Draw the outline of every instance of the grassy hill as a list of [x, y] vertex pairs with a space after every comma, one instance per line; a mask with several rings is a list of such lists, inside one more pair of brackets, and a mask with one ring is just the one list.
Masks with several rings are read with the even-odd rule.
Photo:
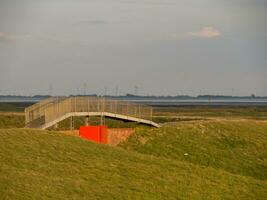
[[[186, 108], [166, 108], [156, 109], [154, 120], [158, 122], [168, 122], [160, 129], [138, 126], [135, 134], [117, 148], [94, 144], [77, 137], [65, 135], [55, 131], [45, 131], [25, 129], [13, 129], [24, 127], [24, 113], [13, 113], [6, 105], [0, 108], [5, 108], [0, 114], [0, 199], [112, 199], [178, 199], [182, 200], [255, 199], [265, 199], [267, 195], [267, 133], [266, 108]], [[105, 119], [109, 127], [136, 127], [135, 123], [126, 123], [115, 120]], [[59, 123], [59, 128], [63, 130], [69, 128], [69, 119]], [[77, 128], [84, 123], [84, 118], [75, 118], [75, 127]], [[91, 124], [99, 124], [99, 118], [91, 118]], [[13, 111], [18, 111], [22, 109], [19, 104]], [[11, 109], [15, 105], [10, 105]]]
[[178, 161], [184, 161], [203, 166], [210, 167], [217, 169], [221, 169], [235, 174], [252, 177], [256, 179], [267, 180], [267, 121], [245, 120], [209, 120], [207, 121], [199, 121], [187, 122], [171, 123], [159, 129], [154, 129], [138, 128], [137, 133], [129, 138], [125, 143], [121, 144], [121, 147], [133, 151], [162, 158], [166, 158]]
[[[136, 144], [132, 146], [134, 138], [130, 140], [128, 146], [140, 152], [145, 148], [150, 149], [142, 154], [132, 151], [95, 144], [81, 139], [77, 137], [69, 136], [56, 132], [21, 129], [0, 129], [0, 199], [191, 199], [203, 200], [230, 199], [264, 199], [267, 194], [267, 185], [265, 180], [251, 176], [243, 176], [231, 173], [219, 168], [209, 167], [174, 156], [170, 150], [178, 147], [174, 145], [171, 149], [167, 144], [173, 145], [164, 131], [160, 136], [160, 131], [152, 130], [147, 133], [146, 142], [142, 147]], [[165, 145], [161, 150], [165, 154], [154, 153], [149, 144], [155, 147], [161, 148], [160, 143], [156, 136], [161, 138], [165, 135], [166, 140]], [[258, 159], [266, 159], [265, 155], [252, 151]], [[190, 156], [194, 154], [185, 146], [181, 153], [188, 152]], [[214, 146], [219, 149], [224, 149], [219, 140]], [[243, 142], [237, 142], [238, 146], [251, 145]], [[256, 135], [255, 139], [251, 139], [252, 145], [260, 136]], [[232, 142], [225, 148], [231, 148]], [[179, 141], [180, 134], [175, 134]], [[158, 140], [156, 144], [151, 141]], [[261, 143], [257, 148], [261, 149]], [[192, 140], [192, 147], [195, 147]]]

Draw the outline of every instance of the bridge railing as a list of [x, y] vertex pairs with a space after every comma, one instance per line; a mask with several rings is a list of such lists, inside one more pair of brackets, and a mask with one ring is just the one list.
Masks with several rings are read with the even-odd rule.
[[45, 108], [46, 110], [47, 106], [52, 104], [61, 99], [63, 98], [50, 97], [50, 98], [45, 99], [26, 108], [25, 109], [25, 123], [27, 124], [32, 121], [36, 120], [44, 116]]
[[48, 123], [60, 117], [66, 115], [64, 114], [71, 113], [72, 111], [72, 99], [70, 98], [68, 98], [61, 101], [58, 101], [57, 103], [49, 105], [45, 110], [44, 115], [45, 123]]
[[112, 99], [108, 99], [99, 97], [87, 97], [77, 96], [79, 97], [59, 98], [48, 99], [45, 101], [41, 102], [37, 105], [35, 105], [25, 110], [26, 124], [36, 119], [40, 118], [44, 118], [44, 123], [48, 123], [53, 121], [69, 113], [88, 112], [99, 112], [97, 113], [105, 112], [137, 118], [144, 119], [152, 121], [152, 108], [147, 106], [141, 105], [135, 103], [124, 101]]

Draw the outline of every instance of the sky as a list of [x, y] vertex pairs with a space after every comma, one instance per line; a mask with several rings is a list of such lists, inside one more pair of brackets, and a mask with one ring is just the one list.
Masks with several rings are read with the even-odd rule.
[[0, 0], [0, 94], [32, 95], [39, 94], [66, 95], [80, 93], [110, 95], [130, 93], [137, 93], [141, 95], [196, 95], [200, 94], [225, 95], [236, 95], [241, 96], [254, 94], [258, 96], [267, 96], [267, 0], [111, 0]]

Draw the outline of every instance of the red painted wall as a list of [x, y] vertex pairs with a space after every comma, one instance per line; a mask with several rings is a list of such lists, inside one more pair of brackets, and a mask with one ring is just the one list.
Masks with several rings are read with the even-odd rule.
[[80, 137], [94, 142], [99, 143], [107, 144], [108, 142], [108, 134], [107, 127], [105, 126], [81, 126], [79, 132]]

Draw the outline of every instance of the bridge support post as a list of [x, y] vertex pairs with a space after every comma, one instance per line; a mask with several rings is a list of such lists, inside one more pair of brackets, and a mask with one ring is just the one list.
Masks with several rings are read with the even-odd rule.
[[85, 119], [85, 126], [89, 126], [89, 116], [86, 116]]
[[104, 117], [104, 116], [105, 115], [101, 114], [100, 119], [100, 125], [103, 126], [104, 124], [104, 119], [105, 121]]
[[73, 116], [71, 116], [70, 119], [70, 130], [73, 130], [74, 129]]

